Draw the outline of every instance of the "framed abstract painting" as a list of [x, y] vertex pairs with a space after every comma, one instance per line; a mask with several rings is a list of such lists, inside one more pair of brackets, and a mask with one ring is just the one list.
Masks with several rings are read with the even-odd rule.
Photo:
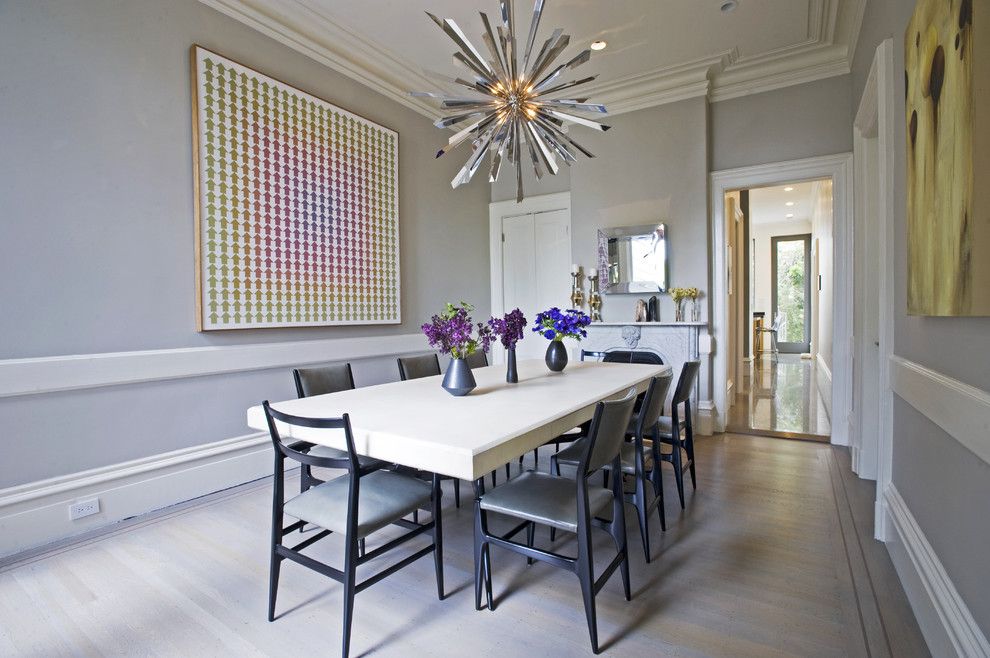
[[932, 316], [990, 316], [990, 187], [986, 183], [990, 174], [990, 76], [990, 3], [970, 0], [918, 0], [905, 35], [907, 202], [907, 305], [909, 314]]
[[201, 47], [191, 47], [192, 79], [198, 330], [400, 323], [398, 179], [398, 133]]

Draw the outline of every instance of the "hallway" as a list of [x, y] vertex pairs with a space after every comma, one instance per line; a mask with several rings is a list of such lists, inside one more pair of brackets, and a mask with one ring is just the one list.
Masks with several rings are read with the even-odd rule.
[[830, 395], [830, 391], [820, 389], [820, 383], [823, 379], [817, 364], [812, 359], [802, 359], [798, 354], [780, 354], [776, 361], [767, 355], [754, 359], [752, 363], [743, 364], [740, 389], [735, 396], [735, 403], [730, 409], [726, 431], [748, 434], [778, 435], [788, 437], [828, 440], [831, 433], [831, 424], [823, 396]]

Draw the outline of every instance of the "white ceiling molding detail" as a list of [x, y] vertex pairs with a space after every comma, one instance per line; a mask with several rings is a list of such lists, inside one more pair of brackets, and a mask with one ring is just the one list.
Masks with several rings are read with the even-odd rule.
[[[752, 56], [740, 57], [735, 49], [715, 55], [600, 82], [585, 92], [597, 102], [605, 103], [613, 115], [706, 95], [714, 102], [773, 90], [849, 73], [867, 0], [809, 0], [807, 36], [799, 42]], [[407, 62], [371, 39], [346, 28], [301, 0], [199, 0], [204, 4], [226, 14], [403, 105], [433, 120], [440, 116], [439, 111], [427, 102], [408, 95], [409, 89], [432, 89], [437, 85], [412, 62]]]

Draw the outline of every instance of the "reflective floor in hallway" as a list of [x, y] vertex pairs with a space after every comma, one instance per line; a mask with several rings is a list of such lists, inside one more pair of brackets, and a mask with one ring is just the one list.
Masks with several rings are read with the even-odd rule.
[[729, 413], [727, 431], [745, 433], [779, 433], [784, 436], [792, 435], [798, 438], [829, 438], [831, 431], [830, 420], [819, 388], [820, 374], [814, 359], [802, 359], [798, 354], [781, 354], [776, 360], [766, 355], [744, 366], [742, 380]]

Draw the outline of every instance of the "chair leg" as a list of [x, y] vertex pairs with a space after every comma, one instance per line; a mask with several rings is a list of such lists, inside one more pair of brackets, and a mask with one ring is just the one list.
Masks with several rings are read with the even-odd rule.
[[344, 571], [344, 600], [342, 646], [341, 657], [346, 658], [349, 654], [349, 650], [354, 603], [356, 591], [356, 541], [348, 535]]
[[270, 573], [269, 594], [268, 609], [268, 622], [274, 621], [274, 616], [280, 568], [282, 558], [276, 554], [274, 543], [271, 550]]
[[510, 472], [510, 466], [507, 462], [505, 465], [506, 478], [507, 482], [511, 477]]
[[302, 464], [300, 470], [300, 493], [303, 493], [310, 488], [311, 468], [308, 464]]
[[534, 458], [534, 467], [537, 471], [539, 468], [539, 449], [537, 448], [533, 450]]
[[696, 484], [695, 459], [693, 437], [693, 429], [689, 424], [686, 433], [685, 450], [690, 461], [689, 469], [693, 491], [697, 489]]
[[433, 530], [434, 556], [438, 596], [439, 600], [444, 600], [443, 551], [442, 514], [440, 477], [434, 474], [433, 493], [431, 502], [432, 508], [431, 510], [433, 518]]
[[488, 542], [484, 539], [487, 532], [487, 524], [480, 507], [480, 503], [476, 500], [475, 505], [474, 548], [475, 590], [475, 610], [482, 610], [482, 595], [483, 587], [487, 595], [488, 608], [492, 610], [491, 579], [491, 567]]
[[613, 520], [609, 526], [609, 531], [613, 538], [618, 553], [624, 556], [620, 565], [620, 572], [623, 584], [624, 594], [626, 601], [631, 601], [631, 596], [627, 539], [624, 512], [624, 503], [621, 497], [615, 497], [613, 501]]
[[646, 563], [650, 563], [651, 557], [647, 510], [644, 482], [643, 477], [636, 477], [635, 504], [644, 550]]
[[579, 550], [577, 568], [577, 575], [580, 582], [592, 649], [596, 655], [600, 652], [598, 642], [593, 567], [593, 559], [591, 545], [590, 531], [587, 527], [578, 529]]
[[674, 469], [675, 479], [681, 508], [685, 510], [683, 471], [682, 463], [681, 446], [680, 441], [675, 441], [672, 453], [672, 462]]
[[359, 556], [363, 556], [366, 552], [366, 548], [365, 539], [363, 538], [359, 540], [358, 545], [358, 552]]
[[[531, 522], [527, 525], [527, 546], [531, 548], [534, 546], [535, 536], [535, 530], [536, 528], [535, 523]], [[534, 561], [533, 558], [527, 557], [527, 565], [532, 565]]]
[[495, 487], [497, 483], [497, 470], [493, 470], [490, 475], [492, 483], [492, 486]]
[[651, 480], [653, 484], [654, 494], [657, 499], [657, 507], [662, 531], [666, 531], [666, 527], [663, 490], [662, 485], [662, 473], [660, 467], [661, 462], [657, 455], [654, 459], [654, 467], [650, 474]]
[[454, 486], [455, 507], [459, 509], [460, 507], [460, 479], [454, 479], [454, 483], [453, 488]]

